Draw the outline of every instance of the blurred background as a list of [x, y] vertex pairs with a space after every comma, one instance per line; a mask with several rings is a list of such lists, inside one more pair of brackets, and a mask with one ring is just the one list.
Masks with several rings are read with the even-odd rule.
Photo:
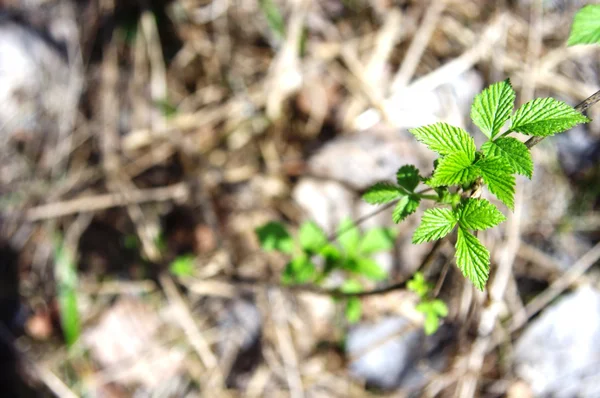
[[[409, 128], [444, 121], [470, 130], [479, 144], [484, 138], [468, 119], [473, 97], [491, 83], [510, 78], [517, 93], [517, 105], [544, 95], [575, 105], [600, 89], [600, 45], [566, 47], [573, 15], [587, 1], [569, 0], [316, 0], [63, 0], [1, 0], [0, 25], [0, 390], [5, 397], [450, 397], [599, 397], [600, 385], [600, 104], [586, 113], [594, 120], [533, 147], [534, 179], [518, 178], [515, 210], [502, 225], [480, 236], [492, 252], [492, 270], [487, 292], [478, 292], [450, 262], [454, 248], [446, 244], [428, 264], [425, 274], [449, 309], [435, 335], [423, 333], [423, 314], [415, 310], [416, 296], [404, 284], [424, 262], [432, 246], [410, 244], [418, 214], [396, 226], [391, 220], [392, 210], [368, 205], [359, 196], [376, 181], [394, 180], [397, 167], [413, 163], [429, 174], [435, 156], [408, 133]], [[346, 216], [356, 220], [360, 228], [391, 227], [396, 232], [393, 247], [374, 257], [387, 274], [385, 281], [365, 281], [364, 290], [380, 289], [359, 299], [363, 310], [351, 323], [340, 301], [328, 293], [339, 284], [287, 286], [280, 277], [290, 256], [263, 251], [254, 230], [272, 220], [283, 224], [293, 236], [304, 221], [315, 221], [329, 236]]]

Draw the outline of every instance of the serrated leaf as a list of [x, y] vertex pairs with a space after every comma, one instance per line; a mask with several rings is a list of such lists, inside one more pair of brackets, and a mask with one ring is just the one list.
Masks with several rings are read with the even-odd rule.
[[483, 291], [489, 276], [490, 253], [473, 234], [461, 228], [458, 229], [457, 241], [455, 246], [456, 250], [456, 263], [463, 275], [469, 279], [479, 290]]
[[260, 227], [256, 228], [255, 232], [258, 238], [262, 248], [266, 251], [280, 251], [286, 253], [291, 253], [293, 250], [293, 240], [291, 236], [282, 224], [278, 222], [270, 222]]
[[342, 248], [346, 253], [352, 254], [357, 251], [360, 240], [360, 231], [352, 221], [350, 218], [346, 218], [340, 222], [337, 232], [337, 240]]
[[512, 112], [516, 95], [510, 83], [509, 78], [507, 80], [493, 84], [484, 90], [475, 97], [471, 110], [471, 118], [476, 126], [477, 125], [485, 135], [492, 139], [498, 134], [500, 130], [509, 119]]
[[473, 180], [477, 177], [477, 168], [472, 166], [472, 159], [463, 152], [455, 152], [441, 159], [440, 160], [437, 167], [434, 172], [433, 177], [429, 182], [429, 185], [434, 187], [460, 184], [469, 182]]
[[411, 214], [413, 214], [419, 206], [421, 198], [415, 195], [406, 196], [401, 199], [394, 208], [392, 216], [393, 220], [396, 224], [403, 220]]
[[360, 299], [356, 297], [352, 297], [347, 300], [345, 308], [345, 315], [346, 319], [350, 324], [358, 322], [360, 320], [362, 313], [362, 305]]
[[506, 205], [509, 209], [514, 210], [514, 198], [516, 181], [514, 176], [512, 174], [512, 169], [509, 163], [504, 158], [493, 156], [480, 159], [476, 164], [480, 171], [482, 178], [487, 185], [490, 192]]
[[573, 23], [567, 44], [569, 46], [580, 44], [591, 44], [595, 43], [600, 44], [600, 5], [587, 5], [579, 10], [575, 15]]
[[353, 272], [361, 275], [371, 280], [378, 281], [383, 280], [387, 278], [387, 274], [378, 264], [375, 260], [368, 258], [361, 257], [355, 259], [354, 265], [352, 268]]
[[363, 194], [363, 198], [367, 203], [374, 204], [382, 204], [390, 202], [399, 198], [405, 194], [403, 190], [399, 187], [395, 185], [388, 183], [380, 182], [372, 186]]
[[496, 156], [501, 157], [507, 160], [511, 167], [512, 171], [525, 176], [531, 179], [533, 172], [533, 162], [531, 154], [526, 145], [517, 139], [510, 137], [504, 137], [493, 141], [489, 141], [482, 145], [481, 149], [485, 156]]
[[410, 131], [418, 140], [426, 145], [432, 150], [443, 156], [458, 152], [462, 152], [466, 154], [471, 163], [474, 160], [476, 148], [473, 138], [463, 129], [442, 122], [421, 127], [410, 129]]
[[327, 237], [323, 231], [316, 223], [311, 221], [307, 221], [302, 224], [299, 230], [298, 235], [300, 245], [303, 250], [308, 251], [315, 253], [319, 252], [326, 246], [328, 242]]
[[380, 251], [392, 249], [394, 245], [395, 235], [391, 230], [384, 228], [372, 228], [365, 233], [358, 246], [358, 252], [366, 255], [375, 253]]
[[405, 165], [398, 170], [396, 175], [398, 184], [407, 190], [413, 192], [418, 185], [420, 180], [419, 171], [415, 166], [411, 165]]
[[426, 210], [422, 218], [421, 223], [415, 231], [413, 235], [412, 242], [418, 244], [440, 239], [450, 233], [455, 226], [457, 222], [456, 216], [451, 209], [439, 208], [435, 208]]
[[459, 225], [466, 230], [484, 230], [493, 227], [506, 220], [505, 216], [490, 202], [484, 199], [471, 199], [466, 200], [457, 210], [457, 217], [459, 221]]
[[513, 131], [525, 134], [544, 137], [553, 135], [569, 129], [579, 124], [590, 122], [588, 118], [569, 105], [561, 101], [549, 97], [535, 99], [524, 104], [514, 113], [510, 131]]

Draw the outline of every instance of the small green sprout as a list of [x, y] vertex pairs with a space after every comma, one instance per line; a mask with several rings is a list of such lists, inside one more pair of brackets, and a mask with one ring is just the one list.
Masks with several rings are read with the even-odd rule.
[[419, 296], [419, 302], [416, 306], [416, 310], [424, 314], [425, 318], [424, 323], [424, 331], [426, 335], [432, 335], [438, 330], [440, 323], [440, 319], [448, 315], [448, 310], [446, 304], [441, 300], [430, 297], [432, 287], [425, 279], [421, 272], [417, 272], [407, 284], [407, 288], [415, 293]]
[[[310, 221], [303, 223], [300, 227], [295, 241], [282, 224], [275, 222], [268, 223], [256, 229], [256, 234], [263, 250], [268, 251], [275, 251], [292, 256], [282, 273], [282, 284], [297, 284], [314, 283], [320, 286], [333, 271], [342, 271], [348, 278], [342, 286], [341, 291], [345, 293], [356, 293], [363, 290], [362, 285], [359, 281], [361, 278], [376, 281], [384, 280], [388, 276], [371, 257], [375, 253], [393, 248], [396, 232], [387, 228], [373, 228], [362, 234], [354, 223], [349, 219], [345, 219], [339, 224], [336, 242], [330, 242], [323, 230], [315, 223]], [[353, 297], [346, 300], [346, 318], [350, 323], [360, 320], [361, 310], [360, 299]]]
[[81, 334], [81, 324], [78, 311], [77, 296], [77, 267], [75, 261], [74, 255], [69, 248], [65, 246], [62, 237], [56, 236], [54, 243], [55, 277], [60, 315], [60, 322], [67, 346], [72, 347]]
[[195, 256], [191, 255], [183, 255], [177, 257], [169, 266], [169, 271], [174, 275], [180, 277], [188, 277], [193, 275], [195, 270]]

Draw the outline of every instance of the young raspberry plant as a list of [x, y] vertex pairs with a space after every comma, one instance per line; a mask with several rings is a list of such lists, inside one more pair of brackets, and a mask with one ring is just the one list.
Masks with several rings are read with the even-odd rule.
[[416, 272], [407, 284], [407, 289], [414, 292], [419, 297], [419, 301], [415, 308], [419, 312], [423, 313], [424, 319], [423, 327], [426, 335], [432, 335], [437, 331], [440, 325], [440, 319], [448, 315], [448, 309], [445, 303], [441, 300], [432, 297], [432, 292], [433, 286], [427, 282], [424, 276], [421, 272]]
[[[515, 174], [519, 174], [531, 179], [534, 169], [530, 150], [523, 142], [508, 135], [514, 132], [529, 136], [546, 137], [565, 131], [579, 124], [589, 122], [588, 118], [567, 104], [552, 98], [538, 98], [526, 103], [514, 111], [515, 93], [508, 79], [491, 85], [475, 97], [471, 110], [471, 120], [488, 139], [478, 150], [470, 134], [461, 128], [441, 122], [409, 130], [418, 140], [440, 156], [435, 162], [432, 177], [423, 177], [415, 166], [407, 165], [400, 168], [396, 176], [396, 184], [381, 182], [369, 188], [362, 198], [370, 204], [381, 204], [397, 201], [392, 218], [397, 224], [416, 211], [422, 200], [431, 200], [438, 206], [425, 210], [420, 224], [413, 235], [412, 242], [418, 244], [439, 240], [456, 230], [455, 261], [457, 266], [476, 288], [483, 290], [489, 277], [490, 253], [477, 237], [476, 233], [496, 226], [506, 220], [503, 214], [493, 203], [479, 197], [484, 186], [511, 210], [514, 210]], [[420, 183], [429, 187], [418, 192], [414, 191]], [[424, 194], [433, 190], [434, 195]], [[503, 128], [509, 122], [509, 128]]]
[[363, 291], [363, 280], [381, 281], [387, 278], [387, 274], [372, 257], [375, 253], [393, 249], [396, 233], [392, 228], [371, 228], [363, 234], [350, 219], [345, 219], [339, 225], [335, 242], [331, 242], [325, 233], [316, 223], [310, 221], [304, 222], [300, 227], [295, 240], [282, 224], [277, 222], [270, 222], [256, 229], [255, 232], [263, 250], [267, 252], [273, 251], [282, 253], [290, 258], [281, 275], [281, 280], [284, 285], [313, 284], [322, 286], [329, 276], [335, 271], [345, 278], [338, 291], [349, 295], [343, 301], [346, 319], [350, 324], [360, 320], [362, 313], [360, 298], [352, 295]]

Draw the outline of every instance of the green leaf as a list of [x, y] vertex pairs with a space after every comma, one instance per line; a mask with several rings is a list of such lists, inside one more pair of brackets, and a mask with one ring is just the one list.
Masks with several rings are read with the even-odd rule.
[[371, 280], [378, 281], [383, 280], [387, 278], [387, 273], [379, 266], [375, 260], [368, 258], [361, 257], [356, 259], [353, 269], [353, 271]]
[[471, 118], [476, 126], [477, 125], [485, 135], [492, 139], [498, 134], [500, 130], [508, 120], [512, 112], [516, 95], [508, 78], [505, 81], [493, 84], [484, 90], [475, 97], [471, 110]]
[[492, 141], [488, 141], [482, 145], [481, 149], [485, 156], [496, 156], [504, 158], [510, 164], [512, 171], [525, 176], [531, 179], [532, 177], [534, 167], [532, 157], [530, 152], [526, 145], [517, 139], [510, 137], [505, 137]]
[[356, 253], [358, 246], [360, 242], [360, 234], [359, 230], [352, 221], [351, 219], [347, 218], [343, 219], [338, 227], [337, 236], [337, 240], [342, 248], [346, 253], [351, 254]]
[[411, 195], [409, 196], [404, 196], [396, 205], [393, 212], [392, 216], [393, 220], [396, 224], [403, 220], [411, 214], [413, 214], [419, 206], [421, 198], [416, 195]]
[[267, 20], [267, 23], [272, 32], [277, 39], [280, 40], [284, 39], [285, 35], [285, 23], [283, 17], [273, 0], [260, 0], [259, 4], [262, 12]]
[[432, 311], [436, 313], [439, 317], [444, 317], [448, 315], [448, 310], [447, 306], [442, 300], [436, 299], [431, 301], [431, 305]]
[[505, 216], [490, 202], [484, 199], [473, 199], [469, 199], [458, 208], [457, 213], [457, 217], [459, 221], [459, 225], [466, 230], [484, 230], [493, 227], [506, 220]]
[[569, 46], [580, 44], [600, 44], [600, 5], [587, 5], [581, 9], [575, 14], [573, 23], [567, 44]]
[[350, 279], [349, 279], [344, 282], [340, 288], [341, 292], [349, 294], [358, 293], [363, 291], [363, 288], [360, 282], [356, 280]]
[[391, 249], [394, 247], [395, 235], [394, 231], [386, 228], [372, 228], [365, 233], [358, 246], [358, 252], [367, 255], [382, 251]]
[[455, 152], [441, 159], [440, 160], [437, 167], [434, 172], [433, 177], [429, 182], [429, 185], [433, 187], [453, 185], [465, 183], [472, 181], [477, 177], [477, 168], [471, 166], [473, 159], [469, 158], [464, 152]]
[[322, 256], [327, 260], [336, 261], [340, 259], [341, 259], [342, 255], [340, 252], [339, 248], [333, 245], [334, 244], [327, 243], [319, 249], [316, 253], [317, 253]]
[[343, 257], [338, 247], [332, 244], [328, 243], [319, 250], [318, 254], [322, 256], [325, 260], [323, 271], [321, 276], [324, 277], [337, 268], [339, 268]]
[[442, 238], [452, 231], [458, 221], [451, 209], [437, 208], [426, 210], [422, 218], [421, 223], [415, 231], [413, 235], [412, 242], [416, 244], [424, 243]]
[[360, 320], [362, 313], [362, 305], [360, 299], [356, 297], [350, 297], [346, 302], [345, 311], [345, 315], [346, 319], [350, 324], [358, 322]]
[[452, 126], [446, 123], [434, 123], [436, 124], [411, 129], [410, 131], [418, 140], [426, 145], [432, 150], [443, 156], [458, 152], [462, 152], [466, 154], [471, 163], [474, 159], [476, 148], [473, 138], [464, 130], [458, 127]]
[[429, 312], [425, 315], [424, 327], [424, 331], [426, 335], [431, 335], [433, 334], [438, 330], [439, 326], [439, 317], [433, 313]]
[[195, 256], [191, 255], [185, 255], [183, 256], [179, 256], [169, 265], [169, 270], [173, 275], [181, 277], [185, 277], [192, 276], [195, 270]]
[[435, 190], [438, 195], [438, 202], [444, 204], [448, 204], [454, 207], [460, 203], [461, 197], [459, 193], [453, 193], [449, 191], [447, 187], [436, 187]]
[[282, 282], [285, 284], [300, 284], [309, 282], [316, 276], [316, 267], [306, 255], [302, 255], [292, 259], [286, 266], [282, 274]]
[[407, 190], [413, 192], [418, 185], [420, 180], [419, 171], [415, 166], [411, 165], [405, 165], [398, 170], [396, 175], [398, 184]]
[[277, 222], [270, 222], [256, 229], [255, 232], [258, 238], [262, 248], [266, 251], [279, 251], [287, 253], [291, 253], [293, 250], [293, 239], [282, 224]]
[[503, 158], [492, 156], [481, 159], [476, 164], [479, 168], [482, 177], [491, 192], [510, 209], [514, 211], [514, 198], [516, 181], [514, 176], [512, 174], [512, 169], [509, 163]]
[[60, 319], [60, 323], [65, 339], [67, 346], [70, 347], [78, 340], [81, 333], [81, 325], [77, 302], [77, 266], [74, 259], [74, 253], [68, 247], [64, 245], [62, 238], [57, 236], [54, 243], [54, 259], [55, 265], [54, 270], [54, 274], [56, 285], [57, 297]]
[[512, 123], [510, 131], [536, 136], [550, 136], [569, 129], [579, 124], [589, 122], [590, 120], [568, 104], [550, 97], [535, 99], [524, 104], [515, 112], [512, 118]]
[[363, 194], [363, 198], [367, 203], [374, 204], [382, 204], [390, 202], [399, 198], [406, 194], [398, 186], [388, 183], [380, 182], [372, 186]]
[[407, 282], [407, 286], [408, 290], [412, 291], [422, 298], [426, 296], [431, 288], [430, 284], [426, 280], [421, 272], [417, 272], [413, 275], [412, 279]]
[[316, 223], [311, 221], [307, 221], [302, 224], [299, 230], [298, 234], [300, 245], [303, 250], [313, 252], [311, 253], [316, 253], [322, 250], [324, 246], [326, 246], [328, 242], [327, 237], [320, 227]]
[[490, 253], [473, 234], [459, 227], [458, 232], [457, 241], [455, 246], [456, 250], [456, 263], [464, 276], [471, 280], [475, 287], [482, 291], [484, 288], [489, 276]]

